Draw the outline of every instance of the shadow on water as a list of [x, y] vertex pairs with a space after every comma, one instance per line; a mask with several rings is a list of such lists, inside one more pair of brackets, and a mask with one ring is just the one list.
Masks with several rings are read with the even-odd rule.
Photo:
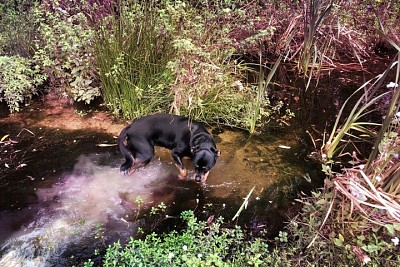
[[30, 127], [24, 130], [17, 124], [1, 124], [0, 136], [10, 133], [10, 138], [20, 140], [14, 146], [14, 153], [20, 156], [7, 163], [10, 169], [0, 173], [0, 183], [2, 194], [0, 201], [0, 266], [63, 266], [79, 264], [93, 255], [95, 248], [103, 248], [117, 240], [125, 241], [149, 220], [144, 219], [152, 207], [165, 203], [167, 217], [158, 220], [163, 223], [155, 224], [150, 230], [176, 226], [176, 218], [182, 210], [190, 209], [195, 210], [199, 217], [206, 218], [211, 215], [220, 215], [230, 220], [254, 185], [255, 190], [251, 197], [249, 206], [235, 222], [253, 230], [267, 229], [271, 235], [277, 232], [288, 218], [293, 200], [300, 190], [309, 190], [322, 181], [318, 168], [313, 168], [304, 156], [295, 133], [284, 132], [264, 135], [258, 138], [249, 138], [240, 131], [225, 130], [215, 135], [218, 147], [223, 153], [209, 176], [206, 186], [201, 186], [191, 181], [178, 181], [177, 176], [178, 172], [172, 162], [169, 150], [156, 149], [156, 158], [147, 166], [127, 177], [119, 174], [119, 166], [123, 161], [116, 146], [100, 147], [96, 144], [115, 144], [113, 135], [89, 130], [76, 130], [70, 131], [41, 127]]

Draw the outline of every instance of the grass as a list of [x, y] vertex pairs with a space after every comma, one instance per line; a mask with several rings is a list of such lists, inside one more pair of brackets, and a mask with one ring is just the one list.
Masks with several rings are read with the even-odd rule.
[[166, 110], [171, 98], [169, 88], [173, 76], [166, 65], [174, 58], [174, 50], [171, 38], [167, 32], [160, 28], [155, 4], [151, 2], [140, 5], [136, 3], [129, 5], [122, 0], [119, 4], [119, 16], [110, 17], [102, 26], [99, 31], [99, 35], [96, 41], [96, 57], [101, 79], [103, 86], [102, 94], [106, 103], [115, 114], [122, 114], [123, 118], [132, 119], [154, 112]]

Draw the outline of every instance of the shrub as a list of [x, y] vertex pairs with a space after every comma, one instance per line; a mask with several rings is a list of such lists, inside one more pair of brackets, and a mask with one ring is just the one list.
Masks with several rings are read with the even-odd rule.
[[[278, 113], [273, 108], [265, 94], [265, 88], [263, 88], [256, 106], [258, 90], [256, 85], [245, 82], [246, 76], [254, 70], [247, 65], [235, 54], [237, 50], [235, 40], [229, 38], [231, 30], [238, 25], [231, 18], [241, 17], [245, 10], [240, 8], [234, 8], [236, 1], [222, 4], [217, 1], [212, 1], [195, 6], [186, 1], [165, 1], [165, 5], [160, 8], [159, 12], [166, 29], [172, 33], [174, 46], [177, 51], [177, 56], [169, 66], [177, 78], [172, 88], [174, 98], [170, 109], [175, 113], [190, 116], [197, 120], [223, 124], [241, 128], [249, 129], [254, 122], [254, 113], [256, 108], [261, 108], [260, 116], [256, 117], [258, 127], [263, 122], [267, 121], [270, 116]], [[257, 32], [252, 35], [253, 42], [258, 42], [268, 34], [261, 34]]]
[[37, 93], [37, 88], [46, 78], [41, 74], [40, 69], [37, 65], [33, 65], [30, 60], [24, 58], [19, 56], [0, 56], [0, 101], [5, 101], [9, 108], [10, 112], [19, 112], [21, 104], [31, 99], [33, 95]]
[[187, 211], [180, 214], [187, 225], [186, 229], [179, 233], [175, 231], [163, 235], [159, 235], [154, 233], [148, 235], [143, 239], [131, 239], [125, 247], [118, 242], [113, 245], [108, 247], [103, 263], [104, 266], [261, 266], [264, 256], [268, 255], [268, 245], [260, 239], [257, 239], [251, 243], [245, 240], [245, 236], [241, 229], [237, 227], [232, 229], [222, 227], [223, 220], [220, 218], [213, 222], [197, 221], [192, 211]]
[[88, 19], [82, 11], [82, 8], [86, 5], [84, 1], [76, 0], [68, 4], [62, 4], [58, 1], [42, 1], [41, 7], [36, 8], [35, 12], [37, 20], [39, 36], [36, 43], [36, 50], [34, 58], [40, 63], [46, 74], [53, 89], [61, 95], [72, 97], [76, 101], [82, 101], [89, 104], [94, 98], [100, 95], [99, 82], [97, 72], [94, 66], [93, 44], [94, 31], [89, 25]]

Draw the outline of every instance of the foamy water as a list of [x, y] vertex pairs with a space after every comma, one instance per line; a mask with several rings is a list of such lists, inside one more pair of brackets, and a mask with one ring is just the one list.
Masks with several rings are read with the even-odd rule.
[[112, 168], [97, 164], [96, 156], [80, 156], [73, 172], [62, 177], [60, 182], [49, 188], [38, 188], [36, 192], [39, 200], [37, 204], [28, 207], [22, 210], [5, 213], [0, 220], [1, 225], [12, 224], [7, 221], [14, 216], [25, 217], [20, 214], [30, 214], [32, 220], [22, 224], [19, 230], [13, 232], [12, 236], [6, 240], [2, 240], [0, 251], [0, 266], [46, 266], [63, 265], [57, 259], [73, 244], [79, 244], [83, 246], [86, 241], [89, 247], [93, 246], [94, 239], [99, 238], [101, 226], [112, 225], [114, 232], [121, 236], [129, 236], [134, 230], [134, 222], [129, 220], [129, 216], [137, 211], [137, 205], [135, 201], [138, 196], [143, 201], [143, 205], [151, 205], [156, 197], [151, 189], [172, 172], [170, 166], [155, 159], [147, 166], [128, 176], [122, 176], [117, 168]]

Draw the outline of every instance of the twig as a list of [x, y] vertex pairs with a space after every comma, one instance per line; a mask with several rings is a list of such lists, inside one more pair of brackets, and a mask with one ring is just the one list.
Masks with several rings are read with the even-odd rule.
[[247, 207], [249, 200], [250, 197], [255, 188], [255, 186], [253, 186], [253, 187], [248, 194], [244, 200], [244, 201], [237, 212], [232, 219], [232, 221], [239, 217], [242, 211], [247, 208]]

